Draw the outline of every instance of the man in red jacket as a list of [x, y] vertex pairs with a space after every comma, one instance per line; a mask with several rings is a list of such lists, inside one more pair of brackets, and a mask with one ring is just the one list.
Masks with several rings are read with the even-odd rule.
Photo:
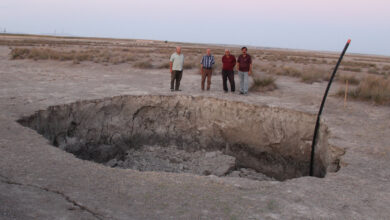
[[236, 57], [235, 59], [234, 55], [231, 55], [229, 50], [227, 49], [225, 49], [225, 54], [222, 58], [223, 67], [222, 70], [223, 88], [226, 94], [228, 92], [227, 81], [227, 77], [229, 80], [231, 91], [232, 92], [236, 91], [235, 90], [234, 74], [234, 70], [233, 70], [236, 63]]

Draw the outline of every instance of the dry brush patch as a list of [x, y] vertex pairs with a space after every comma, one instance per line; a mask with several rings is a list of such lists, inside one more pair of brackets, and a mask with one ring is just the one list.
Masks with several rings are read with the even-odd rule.
[[72, 61], [78, 63], [85, 61], [92, 61], [96, 63], [111, 63], [113, 64], [126, 63], [134, 61], [137, 59], [133, 54], [123, 50], [94, 49], [80, 50], [55, 50], [48, 48], [13, 48], [10, 53], [10, 59], [22, 59], [45, 60]]
[[250, 88], [250, 91], [259, 92], [273, 91], [273, 90], [277, 89], [277, 87], [276, 82], [275, 84], [276, 78], [273, 76], [259, 76], [258, 74], [254, 74], [253, 77], [253, 82]]
[[349, 61], [342, 61], [342, 65], [347, 67], [360, 68], [376, 68], [377, 66], [377, 64], [373, 63], [365, 62]]
[[197, 63], [193, 61], [194, 62], [185, 62], [183, 68], [186, 69], [192, 69], [197, 67], [199, 65]]
[[301, 71], [294, 67], [286, 66], [282, 66], [278, 68], [275, 68], [273, 73], [277, 75], [281, 75], [293, 77], [300, 77], [302, 73]]
[[342, 83], [346, 83], [347, 80], [349, 84], [354, 85], [358, 85], [360, 83], [360, 79], [353, 75], [349, 74], [341, 74], [336, 76], [337, 81], [338, 81]]
[[169, 69], [170, 67], [170, 63], [168, 62], [164, 62], [157, 66], [158, 69]]
[[[354, 99], [366, 101], [370, 101], [380, 105], [390, 105], [390, 80], [382, 77], [374, 76], [368, 76], [361, 80], [358, 86], [348, 92], [348, 96]], [[344, 96], [345, 92], [342, 88], [338, 93], [339, 96]]]
[[323, 68], [314, 66], [304, 66], [300, 68], [289, 66], [263, 65], [265, 66], [261, 67], [255, 66], [261, 70], [270, 74], [280, 75], [292, 77], [300, 78], [302, 82], [307, 83], [320, 82], [325, 80], [329, 80], [330, 76], [330, 72], [327, 68]]
[[302, 72], [300, 77], [302, 82], [309, 83], [320, 82], [325, 81], [330, 79], [330, 75], [331, 73], [327, 69], [314, 67], [315, 66], [311, 66], [307, 68], [304, 68]]
[[343, 70], [353, 72], [362, 72], [362, 68], [358, 67], [343, 67]]
[[141, 62], [137, 62], [133, 64], [133, 67], [143, 69], [153, 69], [154, 67], [154, 65], [149, 61], [139, 61]]

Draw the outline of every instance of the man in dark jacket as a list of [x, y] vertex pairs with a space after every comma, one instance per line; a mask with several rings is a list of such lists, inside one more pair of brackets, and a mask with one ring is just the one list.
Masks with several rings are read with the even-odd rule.
[[234, 68], [236, 64], [236, 59], [234, 55], [231, 55], [229, 50], [227, 49], [225, 49], [225, 54], [222, 58], [223, 67], [222, 68], [222, 72], [223, 88], [225, 92], [228, 92], [227, 81], [228, 78], [229, 80], [231, 90], [231, 92], [234, 92], [235, 91], [234, 72]]

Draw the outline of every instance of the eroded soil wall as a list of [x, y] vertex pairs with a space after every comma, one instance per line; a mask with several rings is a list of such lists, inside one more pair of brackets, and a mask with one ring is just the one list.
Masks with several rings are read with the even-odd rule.
[[[309, 175], [310, 150], [315, 121], [315, 115], [284, 109], [258, 106], [244, 103], [203, 97], [181, 96], [119, 96], [117, 97], [95, 100], [81, 101], [74, 103], [50, 107], [46, 110], [42, 110], [33, 115], [19, 120], [21, 124], [30, 127], [49, 139], [52, 144], [74, 154], [80, 158], [103, 163], [111, 159], [123, 157], [126, 151], [143, 145], [176, 146], [189, 152], [200, 150], [213, 151], [218, 150], [235, 157], [237, 166], [251, 168], [276, 179], [282, 180]], [[330, 155], [326, 126], [322, 125], [320, 131], [320, 139], [316, 148], [315, 175], [322, 178], [328, 171], [334, 171], [334, 164], [337, 159]]]

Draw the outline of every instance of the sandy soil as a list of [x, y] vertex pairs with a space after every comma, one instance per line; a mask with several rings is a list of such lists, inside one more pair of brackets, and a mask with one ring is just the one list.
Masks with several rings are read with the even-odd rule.
[[[208, 177], [198, 175], [151, 172], [141, 172], [128, 169], [114, 169], [103, 165], [81, 160], [50, 145], [48, 141], [34, 131], [18, 124], [16, 120], [52, 105], [62, 104], [87, 99], [95, 99], [120, 95], [143, 95], [152, 94], [206, 96], [239, 101], [260, 105], [275, 106], [316, 114], [326, 83], [305, 84], [294, 78], [279, 77], [276, 82], [279, 89], [266, 93], [251, 93], [245, 97], [237, 94], [223, 93], [220, 75], [213, 77], [211, 92], [200, 91], [200, 78], [196, 70], [184, 71], [181, 92], [173, 93], [169, 91], [169, 74], [167, 70], [146, 70], [134, 69], [130, 64], [106, 65], [84, 62], [77, 64], [70, 62], [22, 60], [9, 60], [9, 48], [2, 46], [0, 50], [0, 178], [0, 219], [298, 219], [387, 219], [390, 215], [390, 125], [390, 108], [362, 102], [348, 102], [347, 108], [343, 108], [343, 100], [333, 96], [329, 97], [323, 117], [331, 132], [331, 143], [346, 150], [341, 162], [342, 166], [338, 173], [330, 173], [324, 178], [303, 177], [282, 182], [272, 181], [253, 181], [249, 179]], [[335, 84], [331, 92], [336, 92], [339, 85]]]

